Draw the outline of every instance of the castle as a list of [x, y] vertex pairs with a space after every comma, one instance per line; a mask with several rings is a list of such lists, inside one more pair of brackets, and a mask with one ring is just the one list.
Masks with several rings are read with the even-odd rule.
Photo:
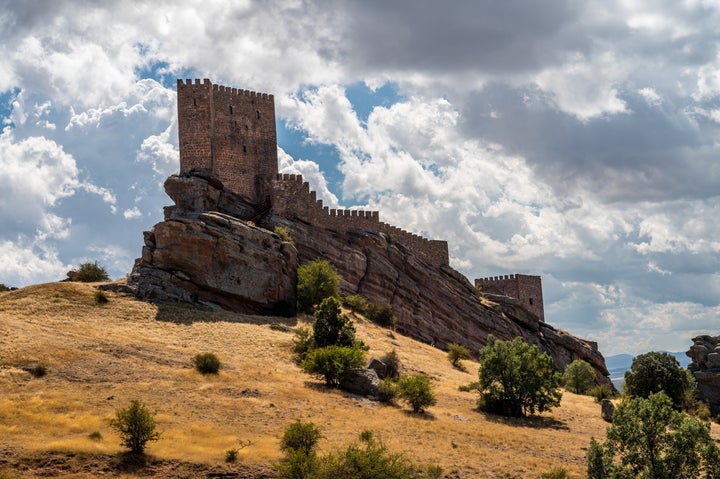
[[[427, 263], [438, 268], [449, 264], [448, 245], [446, 241], [430, 240], [380, 221], [378, 211], [331, 209], [324, 206], [300, 175], [279, 174], [278, 169], [274, 99], [273, 95], [216, 85], [208, 79], [177, 81], [179, 146], [181, 175], [195, 169], [209, 170], [217, 174], [224, 186], [257, 206], [258, 213], [270, 213], [306, 223], [311, 226], [342, 232], [357, 230], [383, 233], [394, 242], [401, 244]], [[475, 286], [481, 292], [514, 297], [544, 322], [541, 277], [514, 275], [476, 279]]]

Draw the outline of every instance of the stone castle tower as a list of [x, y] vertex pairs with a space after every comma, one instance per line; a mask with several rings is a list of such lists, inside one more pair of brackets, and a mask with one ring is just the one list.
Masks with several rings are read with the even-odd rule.
[[197, 168], [212, 170], [219, 176], [225, 187], [245, 197], [253, 203], [269, 206], [272, 190], [272, 182], [277, 176], [278, 170], [274, 96], [245, 90], [215, 85], [208, 79], [182, 82], [179, 78], [177, 85], [179, 143], [181, 173]]
[[516, 299], [541, 320], [544, 321], [544, 304], [543, 299], [541, 277], [537, 276], [518, 274], [483, 278], [475, 280], [476, 289], [483, 292], [511, 297]]

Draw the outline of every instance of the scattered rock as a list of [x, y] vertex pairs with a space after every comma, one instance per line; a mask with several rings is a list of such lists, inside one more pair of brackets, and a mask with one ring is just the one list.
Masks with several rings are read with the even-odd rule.
[[375, 396], [377, 393], [380, 379], [375, 371], [371, 369], [354, 369], [344, 378], [340, 385], [341, 388], [349, 392], [365, 396]]
[[372, 358], [368, 366], [368, 369], [374, 370], [379, 378], [381, 380], [386, 378], [388, 374], [388, 366], [381, 360], [376, 358]]
[[701, 397], [708, 402], [713, 416], [720, 413], [720, 336], [715, 337], [706, 335], [704, 335], [693, 338], [693, 344], [686, 354], [692, 361], [688, 368], [693, 374], [697, 382], [697, 387]]

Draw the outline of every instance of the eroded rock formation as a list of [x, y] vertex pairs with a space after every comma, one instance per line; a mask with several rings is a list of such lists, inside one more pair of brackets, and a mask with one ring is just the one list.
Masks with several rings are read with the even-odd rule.
[[[296, 265], [322, 258], [331, 261], [343, 278], [341, 288], [344, 294], [361, 294], [376, 304], [390, 304], [397, 319], [397, 331], [442, 348], [452, 341], [475, 351], [485, 345], [488, 335], [509, 340], [519, 336], [552, 355], [558, 371], [575, 359], [582, 359], [594, 366], [599, 382], [610, 383], [603, 358], [594, 343], [582, 340], [554, 328], [509, 297], [481, 295], [463, 275], [448, 266], [433, 266], [385, 234], [360, 230], [340, 231], [310, 225], [298, 218], [279, 216], [244, 202], [242, 198], [224, 189], [218, 178], [206, 171], [192, 171], [179, 176], [171, 176], [164, 186], [176, 205], [165, 209], [166, 220], [146, 234], [142, 257], [137, 261], [129, 282], [138, 296], [151, 299], [209, 303], [237, 311], [266, 312], [280, 311], [295, 300]], [[275, 226], [283, 226], [295, 240], [295, 246], [284, 242], [270, 230]], [[250, 225], [251, 219], [263, 228]]]
[[693, 374], [697, 382], [697, 386], [700, 393], [703, 398], [708, 401], [713, 415], [720, 413], [720, 336], [715, 337], [704, 335], [693, 338], [693, 344], [686, 354], [692, 361], [688, 368]]

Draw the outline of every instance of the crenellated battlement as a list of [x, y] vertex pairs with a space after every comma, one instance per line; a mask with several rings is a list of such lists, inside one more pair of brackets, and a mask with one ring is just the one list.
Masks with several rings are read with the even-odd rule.
[[515, 298], [529, 310], [538, 316], [544, 322], [544, 307], [542, 291], [541, 277], [521, 274], [511, 274], [475, 279], [475, 286], [478, 291], [487, 293], [507, 296]]

